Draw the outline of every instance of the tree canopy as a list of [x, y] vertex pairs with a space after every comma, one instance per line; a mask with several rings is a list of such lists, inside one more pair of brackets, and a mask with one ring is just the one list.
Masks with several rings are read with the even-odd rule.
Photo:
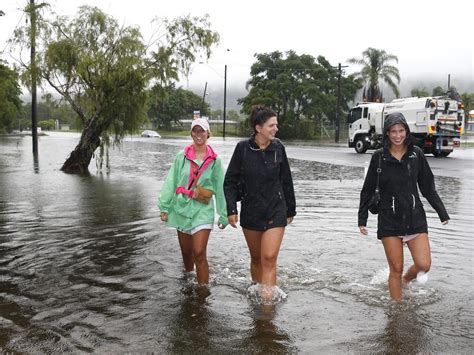
[[[398, 63], [398, 59], [395, 55], [386, 53], [386, 51], [369, 47], [369, 48], [362, 52], [362, 56], [359, 58], [354, 58], [348, 59], [348, 63], [362, 65], [362, 69], [356, 75], [365, 81], [363, 96], [364, 101], [375, 102], [383, 102], [382, 92], [380, 88], [379, 82], [384, 81], [392, 90], [397, 98], [400, 96], [397, 84], [400, 84], [400, 76], [398, 68], [389, 63], [393, 61]], [[394, 79], [398, 82], [395, 84]]]
[[[157, 33], [150, 46], [145, 45], [139, 29], [135, 27], [120, 26], [116, 20], [95, 7], [82, 6], [75, 18], [58, 17], [47, 30], [41, 32], [41, 48], [38, 52], [37, 63], [39, 76], [67, 101], [80, 118], [84, 128], [80, 141], [63, 166], [62, 171], [86, 173], [93, 154], [97, 148], [113, 139], [118, 144], [126, 134], [133, 133], [147, 120], [146, 104], [147, 100], [147, 87], [154, 82], [164, 86], [178, 78], [179, 73], [188, 73], [191, 64], [200, 53], [209, 58], [212, 46], [218, 42], [218, 34], [210, 30], [210, 24], [207, 17], [183, 17], [172, 20], [162, 19], [157, 26], [163, 30]], [[18, 31], [17, 43], [27, 44], [27, 39], [23, 35], [29, 31]], [[28, 67], [24, 66], [24, 72], [28, 72]]]
[[175, 84], [171, 84], [164, 87], [157, 85], [149, 92], [148, 116], [150, 121], [156, 126], [169, 128], [172, 124], [177, 122], [182, 119], [192, 119], [193, 111], [200, 110], [202, 115], [207, 115], [210, 111], [209, 104], [203, 102], [202, 98], [191, 91], [180, 88], [175, 88]]
[[5, 63], [0, 60], [0, 133], [12, 132], [17, 114], [21, 111], [22, 103], [20, 98], [21, 92], [18, 75], [17, 72], [9, 68]]
[[[326, 119], [332, 122], [335, 118], [337, 94], [337, 81], [338, 71], [324, 57], [320, 56], [316, 59], [309, 54], [298, 55], [293, 51], [283, 53], [277, 51], [270, 53], [256, 54], [256, 61], [251, 68], [251, 79], [247, 82], [247, 86], [250, 90], [247, 96], [238, 100], [243, 106], [243, 111], [249, 113], [254, 104], [263, 104], [273, 107], [279, 116], [280, 136], [296, 136], [299, 132], [295, 132], [295, 124], [304, 120], [322, 121]], [[341, 78], [341, 110], [348, 110], [348, 102], [352, 100], [357, 90], [361, 88], [361, 83], [352, 76]]]

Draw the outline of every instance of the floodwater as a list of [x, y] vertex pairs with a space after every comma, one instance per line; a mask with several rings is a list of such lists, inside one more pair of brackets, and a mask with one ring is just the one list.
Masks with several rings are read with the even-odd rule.
[[[375, 239], [375, 216], [369, 217], [370, 236], [362, 237], [358, 234], [357, 221], [358, 198], [364, 175], [363, 165], [335, 165], [316, 161], [321, 148], [288, 146], [295, 183], [298, 216], [287, 229], [278, 261], [278, 286], [283, 293], [274, 306], [264, 308], [255, 297], [249, 274], [249, 255], [241, 231], [237, 229], [214, 230], [209, 241], [208, 256], [211, 272], [210, 295], [195, 287], [194, 275], [184, 275], [175, 231], [164, 227], [158, 217], [157, 198], [172, 158], [189, 140], [128, 138], [120, 149], [111, 150], [111, 173], [98, 173], [92, 161], [90, 176], [67, 175], [58, 170], [78, 140], [78, 135], [56, 133], [39, 139], [39, 159], [33, 159], [30, 137], [0, 137], [0, 348], [2, 352], [27, 353], [89, 352], [104, 353], [344, 353], [472, 353], [474, 342], [473, 269], [473, 182], [462, 174], [436, 175], [438, 190], [451, 216], [450, 224], [442, 227], [433, 209], [425, 204], [429, 223], [433, 263], [429, 281], [423, 285], [412, 283], [401, 305], [389, 301], [386, 280], [388, 273], [382, 245]], [[227, 164], [237, 141], [213, 138], [210, 142]], [[334, 148], [335, 162], [339, 151], [347, 152], [344, 148]], [[406, 268], [412, 261], [406, 248]], [[312, 159], [296, 159], [309, 154]], [[362, 157], [368, 162], [370, 153]], [[464, 164], [460, 169], [472, 169]], [[449, 159], [456, 160], [456, 152]]]

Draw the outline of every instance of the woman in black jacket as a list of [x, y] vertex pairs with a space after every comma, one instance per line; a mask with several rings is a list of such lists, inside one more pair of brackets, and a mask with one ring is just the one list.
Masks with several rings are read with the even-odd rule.
[[[265, 286], [274, 286], [276, 282], [276, 264], [279, 251], [286, 225], [292, 222], [293, 218], [296, 214], [295, 207], [295, 198], [292, 177], [284, 146], [275, 136], [278, 131], [276, 113], [269, 108], [258, 106], [253, 109], [250, 119], [254, 132], [250, 138], [237, 144], [227, 170], [224, 183], [224, 189], [227, 205], [229, 223], [236, 229], [238, 220], [237, 201], [241, 200], [240, 223], [250, 252], [251, 260], [250, 268], [252, 280]], [[268, 291], [264, 298], [272, 296], [272, 290]]]
[[[377, 237], [382, 240], [390, 271], [388, 284], [391, 297], [396, 300], [402, 300], [402, 285], [407, 284], [419, 274], [429, 272], [431, 264], [431, 257], [426, 216], [418, 192], [418, 186], [422, 194], [436, 211], [442, 223], [447, 224], [449, 220], [449, 216], [435, 188], [434, 177], [422, 150], [411, 142], [410, 131], [404, 116], [400, 113], [391, 113], [385, 118], [384, 129], [384, 148], [375, 152], [372, 157], [360, 196], [360, 203], [358, 215], [358, 223], [360, 231], [363, 235], [367, 235], [368, 231], [366, 227], [369, 205], [377, 184], [377, 172], [380, 157], [381, 169], [379, 180], [380, 190], [380, 196]], [[407, 244], [412, 256], [414, 263], [402, 277], [403, 269], [403, 242]]]

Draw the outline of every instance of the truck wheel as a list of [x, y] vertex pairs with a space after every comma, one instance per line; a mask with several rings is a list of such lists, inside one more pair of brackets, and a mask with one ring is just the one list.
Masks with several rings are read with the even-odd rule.
[[367, 144], [364, 136], [357, 138], [355, 144], [355, 151], [360, 154], [362, 154], [366, 152], [368, 148], [368, 144]]
[[443, 152], [445, 151], [439, 152], [435, 150], [433, 150], [432, 154], [434, 155], [432, 156], [439, 157], [445, 157], [450, 156], [448, 155], [452, 152]]

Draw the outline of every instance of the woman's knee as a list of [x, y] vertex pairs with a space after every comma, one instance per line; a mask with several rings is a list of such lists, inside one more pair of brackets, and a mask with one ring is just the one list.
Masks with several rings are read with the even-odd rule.
[[272, 266], [276, 265], [277, 259], [277, 255], [269, 254], [265, 255], [262, 255], [261, 260], [262, 265], [269, 267], [274, 267]]
[[391, 274], [400, 275], [403, 273], [403, 263], [391, 263], [389, 266], [390, 272]]
[[420, 261], [418, 261], [415, 265], [418, 271], [428, 272], [430, 270], [431, 264], [431, 258], [427, 258], [427, 259]]
[[193, 257], [196, 264], [204, 262], [207, 262], [207, 258], [206, 251], [204, 250], [194, 250], [193, 253]]
[[259, 256], [252, 255], [250, 256], [251, 262], [254, 265], [260, 265], [261, 263], [261, 257]]

